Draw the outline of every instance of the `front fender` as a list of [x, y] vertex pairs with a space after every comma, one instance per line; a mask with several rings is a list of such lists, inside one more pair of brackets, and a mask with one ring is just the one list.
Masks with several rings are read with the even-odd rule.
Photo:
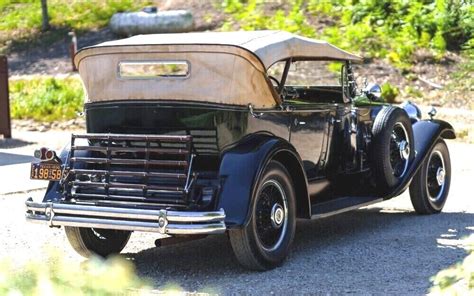
[[407, 173], [401, 183], [388, 195], [383, 198], [386, 199], [399, 195], [410, 185], [410, 181], [417, 172], [423, 163], [428, 157], [430, 152], [438, 140], [440, 138], [451, 139], [455, 139], [455, 132], [453, 127], [448, 123], [442, 120], [421, 120], [423, 121], [418, 121], [413, 124], [413, 131], [414, 145], [416, 153], [415, 157], [409, 168]]
[[218, 197], [218, 208], [224, 208], [226, 215], [225, 223], [228, 228], [243, 226], [248, 222], [250, 215], [250, 207], [256, 185], [260, 179], [267, 164], [275, 154], [281, 151], [289, 151], [296, 152], [293, 146], [287, 141], [281, 138], [266, 134], [253, 134], [223, 154], [219, 170], [219, 177], [221, 186]]

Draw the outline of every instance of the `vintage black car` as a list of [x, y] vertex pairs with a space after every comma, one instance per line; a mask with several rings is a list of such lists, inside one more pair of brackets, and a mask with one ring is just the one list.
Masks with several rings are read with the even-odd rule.
[[145, 35], [100, 44], [80, 50], [74, 59], [87, 93], [85, 108], [87, 134], [72, 134], [70, 145], [59, 154], [44, 148], [35, 153], [40, 160], [32, 165], [31, 178], [51, 180], [43, 202], [27, 201], [27, 220], [45, 223], [51, 227], [63, 226], [70, 243], [79, 254], [108, 256], [124, 249], [132, 231], [155, 232], [179, 239], [227, 233], [238, 261], [247, 268], [258, 270], [270, 269], [282, 264], [293, 241], [297, 219], [319, 219], [395, 197], [409, 188], [412, 202], [417, 214], [440, 213], [446, 201], [451, 179], [450, 157], [444, 139], [454, 139], [456, 134], [450, 124], [433, 118], [422, 120], [419, 108], [410, 103], [395, 107], [384, 103], [377, 85], [358, 88], [351, 65], [363, 59], [322, 41], [318, 41], [279, 31], [256, 31]]

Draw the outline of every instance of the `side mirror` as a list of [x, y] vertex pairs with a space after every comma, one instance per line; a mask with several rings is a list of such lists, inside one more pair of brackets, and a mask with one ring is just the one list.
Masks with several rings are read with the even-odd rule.
[[381, 87], [377, 84], [369, 84], [365, 87], [364, 92], [370, 100], [375, 101], [380, 101], [382, 96], [382, 91]]

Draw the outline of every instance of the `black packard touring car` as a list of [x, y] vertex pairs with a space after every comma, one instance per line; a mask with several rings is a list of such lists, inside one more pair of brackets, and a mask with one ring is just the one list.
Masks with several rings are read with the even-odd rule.
[[258, 270], [272, 269], [284, 261], [293, 240], [297, 218], [319, 219], [401, 195], [408, 187], [414, 208], [420, 214], [440, 213], [447, 198], [451, 179], [450, 158], [444, 139], [455, 139], [454, 129], [447, 122], [433, 119], [422, 120], [420, 110], [410, 102], [398, 107], [383, 103], [378, 86], [358, 90], [351, 65], [362, 59], [326, 43], [279, 31], [169, 34], [137, 36], [82, 49], [74, 58], [88, 95], [85, 106], [87, 134], [72, 135], [70, 145], [58, 155], [44, 148], [35, 153], [40, 160], [32, 165], [31, 178], [51, 180], [43, 202], [26, 201], [28, 219], [56, 227], [64, 226], [67, 237], [76, 251], [85, 256], [95, 253], [104, 256], [122, 251], [133, 231], [156, 232], [180, 239], [227, 232], [236, 257], [245, 267]]

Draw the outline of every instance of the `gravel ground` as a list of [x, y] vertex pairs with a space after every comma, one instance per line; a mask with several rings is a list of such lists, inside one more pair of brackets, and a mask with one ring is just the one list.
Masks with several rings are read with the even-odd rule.
[[[208, 291], [226, 294], [343, 294], [371, 294], [418, 295], [426, 293], [430, 285], [429, 280], [437, 271], [465, 258], [466, 237], [474, 232], [474, 200], [469, 196], [467, 186], [474, 176], [472, 162], [466, 161], [466, 155], [473, 151], [474, 145], [449, 142], [453, 164], [453, 176], [451, 192], [443, 214], [428, 216], [418, 216], [414, 214], [407, 193], [392, 200], [366, 208], [317, 221], [298, 221], [295, 241], [287, 261], [282, 267], [266, 272], [250, 272], [239, 267], [226, 236], [215, 236], [178, 245], [155, 248], [154, 244], [155, 234], [134, 233], [123, 255], [134, 262], [139, 274], [150, 279], [157, 290], [170, 285], [178, 285], [188, 291]], [[27, 194], [0, 195], [0, 203], [3, 213], [1, 217], [0, 242], [2, 249], [0, 258], [11, 257], [17, 264], [44, 257], [51, 248], [59, 249], [67, 259], [78, 264], [84, 260], [71, 249], [62, 230], [25, 222], [23, 202], [29, 196], [40, 199], [43, 191], [34, 191]]]

